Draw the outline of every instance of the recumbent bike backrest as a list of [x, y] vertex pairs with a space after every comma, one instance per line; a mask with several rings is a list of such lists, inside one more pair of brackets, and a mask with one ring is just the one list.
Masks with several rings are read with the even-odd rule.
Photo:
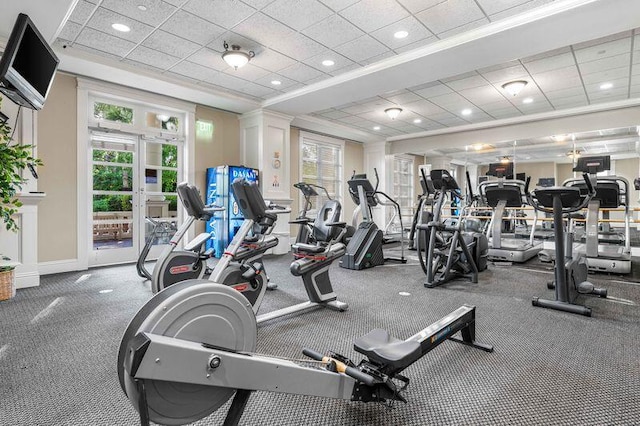
[[187, 211], [188, 215], [197, 219], [207, 221], [213, 216], [213, 213], [205, 210], [206, 208], [203, 202], [198, 189], [195, 185], [191, 185], [184, 181], [177, 186], [177, 191], [183, 205]]
[[333, 226], [333, 227], [326, 224], [338, 222], [340, 218], [341, 210], [341, 204], [336, 200], [327, 200], [319, 210], [313, 225], [313, 236], [316, 241], [323, 242], [329, 242], [335, 238], [340, 232], [340, 228]]
[[277, 215], [266, 212], [266, 203], [257, 185], [243, 178], [237, 178], [232, 184], [232, 188], [239, 208], [245, 219], [250, 219], [265, 229], [273, 225], [277, 219]]

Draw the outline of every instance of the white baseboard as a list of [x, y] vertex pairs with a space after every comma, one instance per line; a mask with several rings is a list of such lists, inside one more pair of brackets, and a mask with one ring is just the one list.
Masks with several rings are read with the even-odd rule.
[[67, 259], [55, 261], [43, 262], [38, 264], [38, 268], [40, 275], [45, 275], [68, 272], [85, 270], [88, 269], [79, 263], [81, 262], [77, 259]]
[[16, 274], [15, 279], [15, 288], [18, 289], [39, 286], [40, 282], [40, 275], [36, 272], [30, 272], [26, 273], [22, 273]]

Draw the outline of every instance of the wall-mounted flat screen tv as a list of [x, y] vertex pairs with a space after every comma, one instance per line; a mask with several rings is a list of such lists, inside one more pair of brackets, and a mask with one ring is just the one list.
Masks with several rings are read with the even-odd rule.
[[17, 104], [32, 109], [38, 110], [42, 108], [50, 89], [59, 63], [58, 59], [49, 45], [28, 16], [21, 13], [17, 19], [0, 61], [0, 91]]

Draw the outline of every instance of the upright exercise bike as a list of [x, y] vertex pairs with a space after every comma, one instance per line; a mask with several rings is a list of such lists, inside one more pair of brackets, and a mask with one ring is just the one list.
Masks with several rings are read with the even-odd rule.
[[532, 301], [533, 306], [542, 307], [588, 316], [592, 313], [591, 308], [574, 303], [579, 295], [596, 295], [602, 298], [607, 298], [607, 290], [596, 287], [588, 281], [588, 270], [586, 259], [582, 256], [573, 254], [573, 236], [572, 232], [565, 233], [563, 220], [564, 216], [582, 209], [588, 205], [595, 192], [589, 177], [586, 173], [582, 175], [589, 193], [582, 197], [579, 187], [570, 187], [562, 186], [556, 187], [538, 188], [530, 193], [526, 187], [528, 203], [537, 210], [547, 213], [553, 213], [553, 218], [555, 238], [555, 250], [556, 256], [554, 270], [554, 281], [547, 286], [555, 289], [555, 300], [551, 300], [534, 297]]

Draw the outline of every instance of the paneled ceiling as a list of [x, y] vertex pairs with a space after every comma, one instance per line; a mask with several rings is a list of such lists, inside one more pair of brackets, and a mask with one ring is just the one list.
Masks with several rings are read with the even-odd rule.
[[[640, 0], [65, 0], [69, 10], [65, 18], [58, 18], [60, 3], [24, 0], [3, 5], [6, 17], [27, 9], [37, 25], [56, 19], [60, 26], [51, 40], [62, 61], [60, 69], [241, 113], [262, 107], [294, 116], [294, 125], [362, 142], [416, 138], [427, 133], [465, 129], [517, 119], [532, 120], [541, 115], [565, 114], [572, 109], [602, 108], [640, 99], [640, 21]], [[249, 64], [235, 71], [222, 60], [224, 41], [256, 54]], [[624, 146], [638, 154], [637, 134], [633, 126], [610, 137], [605, 149], [616, 150]], [[513, 141], [485, 141], [495, 148], [474, 153], [476, 161], [493, 161], [513, 147]], [[514, 98], [501, 87], [511, 80], [526, 80], [528, 85]], [[434, 150], [460, 161], [469, 156], [463, 147]], [[565, 145], [555, 151], [530, 149], [532, 162], [542, 155], [567, 156]], [[532, 145], [548, 146], [549, 140], [518, 140], [519, 150]], [[404, 110], [396, 120], [390, 120], [383, 109], [396, 105]], [[585, 152], [605, 142], [596, 137], [577, 148]], [[127, 33], [112, 29], [115, 22], [130, 27]], [[10, 32], [2, 23], [0, 37]], [[400, 31], [407, 32], [404, 38], [394, 37]]]

